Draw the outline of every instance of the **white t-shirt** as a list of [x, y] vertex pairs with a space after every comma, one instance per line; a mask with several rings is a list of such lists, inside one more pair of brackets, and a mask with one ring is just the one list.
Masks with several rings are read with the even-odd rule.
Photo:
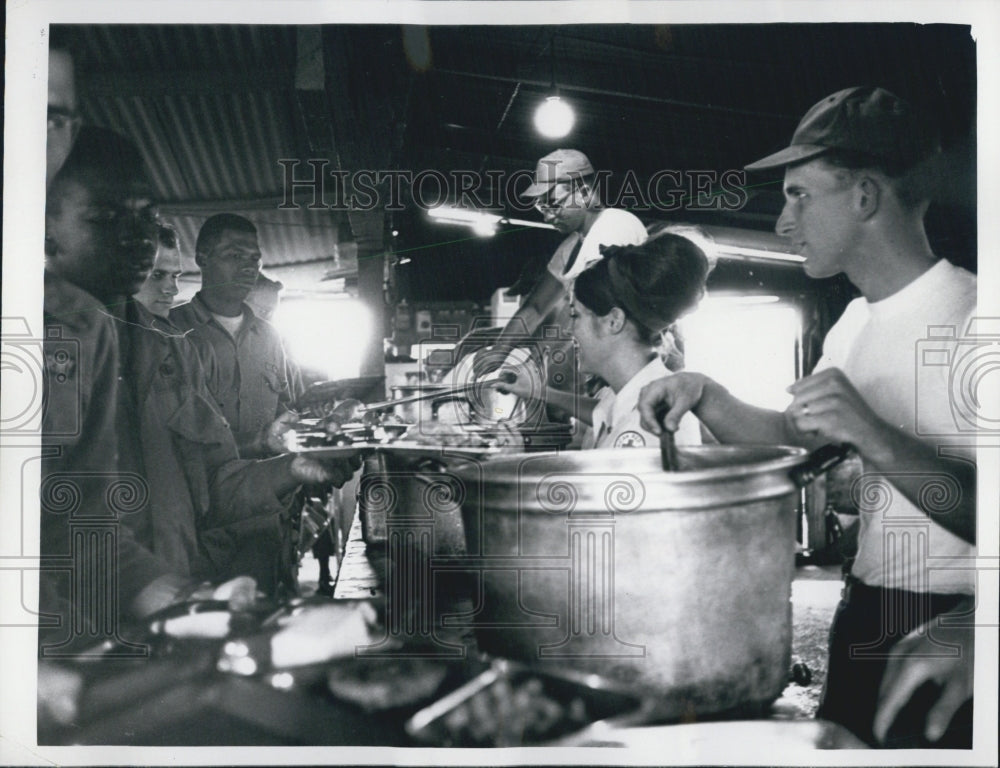
[[244, 323], [245, 317], [242, 312], [238, 315], [232, 317], [220, 315], [215, 313], [211, 313], [213, 318], [234, 338], [238, 335]]
[[[602, 388], [592, 415], [593, 432], [586, 437], [582, 448], [654, 447], [659, 445], [659, 437], [641, 427], [638, 406], [639, 393], [646, 384], [672, 374], [657, 357], [632, 377], [617, 394], [609, 387]], [[699, 422], [693, 414], [687, 413], [682, 418], [675, 437], [676, 444], [695, 445], [702, 443]]]
[[570, 264], [574, 251], [581, 238], [580, 232], [575, 232], [568, 235], [556, 250], [548, 264], [548, 271], [568, 288], [574, 279], [586, 268], [601, 258], [600, 245], [637, 245], [643, 243], [648, 238], [646, 228], [636, 216], [626, 211], [608, 208], [601, 212], [582, 241], [579, 251]]
[[[892, 296], [873, 304], [860, 297], [850, 304], [824, 340], [823, 356], [813, 372], [838, 366], [878, 416], [903, 431], [939, 446], [948, 446], [948, 454], [973, 458], [975, 435], [958, 428], [953, 407], [961, 395], [953, 391], [952, 361], [969, 343], [962, 344], [976, 309], [976, 277], [942, 259], [917, 279]], [[851, 490], [860, 511], [858, 552], [851, 572], [868, 585], [906, 589], [914, 592], [969, 593], [973, 592], [975, 547], [939, 526], [891, 485], [891, 474], [879, 475], [863, 463], [863, 473]], [[947, 507], [957, 490], [948, 478], [927, 477], [926, 496], [929, 510]]]

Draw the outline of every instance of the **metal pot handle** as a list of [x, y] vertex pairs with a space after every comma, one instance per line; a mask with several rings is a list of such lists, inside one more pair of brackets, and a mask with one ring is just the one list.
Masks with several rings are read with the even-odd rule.
[[804, 487], [829, 470], [842, 462], [854, 451], [854, 447], [848, 443], [836, 444], [831, 443], [820, 447], [811, 452], [803, 463], [790, 470], [789, 475], [793, 482], [799, 487]]
[[447, 472], [448, 468], [447, 464], [440, 460], [430, 457], [424, 457], [415, 463], [411, 468], [417, 478], [427, 482], [426, 475], [442, 474]]

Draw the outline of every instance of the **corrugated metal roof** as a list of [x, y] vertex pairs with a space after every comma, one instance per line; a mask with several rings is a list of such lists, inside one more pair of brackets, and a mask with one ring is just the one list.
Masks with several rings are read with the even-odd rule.
[[271, 93], [266, 97], [252, 93], [187, 96], [175, 94], [158, 97], [124, 96], [85, 101], [82, 108], [86, 121], [114, 129], [136, 140], [146, 156], [155, 187], [162, 202], [272, 197], [281, 195], [283, 187], [282, 167], [277, 163], [278, 159], [298, 157], [290, 114], [291, 94], [277, 103]]
[[[272, 209], [252, 211], [243, 210], [238, 212], [255, 223], [258, 230], [264, 266], [275, 266], [335, 258], [337, 243], [337, 217], [330, 212], [305, 210], [297, 211]], [[167, 213], [163, 214], [163, 219], [175, 227], [179, 235], [184, 271], [193, 271], [198, 269], [193, 260], [197, 233], [209, 214]]]
[[[80, 44], [81, 111], [86, 122], [107, 127], [134, 139], [145, 156], [159, 202], [165, 207], [164, 219], [178, 229], [186, 271], [196, 269], [193, 257], [198, 228], [211, 215], [228, 209], [248, 217], [258, 226], [265, 267], [331, 258], [337, 241], [338, 212], [309, 210], [278, 210], [285, 183], [280, 159], [300, 157], [296, 136], [294, 90], [295, 30], [283, 27], [230, 25], [185, 27], [97, 25], [77, 28]], [[183, 77], [198, 70], [229, 78], [201, 88]]]
[[177, 69], [179, 64], [190, 70], [245, 72], [257, 69], [294, 68], [296, 56], [296, 28], [291, 26], [238, 24], [214, 25], [102, 25], [78, 25], [80, 64], [89, 71], [131, 72], [156, 71], [166, 67]]

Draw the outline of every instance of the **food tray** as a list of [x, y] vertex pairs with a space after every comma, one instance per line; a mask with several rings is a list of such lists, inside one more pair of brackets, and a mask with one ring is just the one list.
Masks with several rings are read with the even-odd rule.
[[405, 726], [408, 735], [422, 744], [441, 747], [508, 747], [542, 745], [565, 737], [599, 722], [609, 727], [622, 727], [644, 723], [652, 710], [652, 703], [596, 675], [566, 670], [542, 669], [505, 660], [496, 660], [489, 668], [460, 688], [412, 716]]
[[431, 458], [455, 458], [459, 457], [480, 458], [511, 452], [511, 448], [502, 446], [451, 446], [431, 445], [408, 441], [396, 441], [391, 443], [378, 446], [380, 450], [393, 453], [410, 459]]
[[510, 451], [500, 447], [464, 446], [438, 446], [406, 441], [380, 442], [366, 442], [360, 441], [342, 445], [314, 446], [296, 446], [291, 449], [294, 453], [315, 458], [339, 458], [380, 451], [390, 451], [412, 460], [427, 458], [434, 458], [438, 459], [451, 457], [484, 458]]
[[313, 458], [328, 459], [352, 457], [360, 454], [373, 452], [382, 445], [374, 443], [359, 442], [345, 445], [298, 447], [293, 448], [292, 453]]

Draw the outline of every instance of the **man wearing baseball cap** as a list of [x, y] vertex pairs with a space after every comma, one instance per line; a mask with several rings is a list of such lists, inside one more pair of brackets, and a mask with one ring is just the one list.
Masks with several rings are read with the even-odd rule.
[[[915, 702], [890, 725], [882, 714], [878, 734], [872, 729], [887, 661], [896, 642], [964, 602], [974, 591], [976, 456], [955, 420], [949, 365], [976, 312], [976, 276], [934, 256], [923, 227], [938, 144], [908, 103], [882, 88], [864, 87], [839, 91], [813, 106], [799, 124], [788, 147], [746, 167], [752, 171], [783, 169], [785, 205], [775, 228], [804, 259], [805, 272], [816, 279], [845, 273], [863, 295], [849, 305], [825, 338], [823, 356], [812, 373], [788, 388], [794, 399], [783, 413], [752, 408], [703, 375], [683, 372], [648, 385], [639, 398], [646, 428], [675, 430], [681, 414], [691, 409], [723, 443], [763, 442], [814, 447], [827, 443], [850, 443], [861, 457], [864, 472], [855, 485], [860, 517], [858, 550], [831, 630], [828, 674], [818, 717], [841, 723], [869, 742], [892, 746], [971, 746], [971, 700], [945, 683], [949, 692], [935, 702]], [[654, 416], [655, 408], [664, 403], [670, 408], [661, 425]], [[930, 337], [939, 337], [929, 357], [919, 355]], [[960, 664], [971, 664], [971, 648], [963, 648]], [[930, 677], [914, 658], [916, 679]]]
[[508, 322], [494, 346], [478, 353], [472, 370], [477, 378], [499, 367], [516, 343], [517, 338], [534, 332], [568, 295], [568, 289], [575, 277], [588, 266], [601, 258], [600, 245], [638, 245], [646, 240], [646, 228], [637, 217], [626, 211], [604, 207], [599, 191], [595, 185], [595, 171], [588, 157], [576, 149], [558, 149], [538, 160], [533, 182], [522, 195], [531, 199], [545, 220], [566, 236], [549, 261], [547, 268], [527, 294], [517, 312]]

